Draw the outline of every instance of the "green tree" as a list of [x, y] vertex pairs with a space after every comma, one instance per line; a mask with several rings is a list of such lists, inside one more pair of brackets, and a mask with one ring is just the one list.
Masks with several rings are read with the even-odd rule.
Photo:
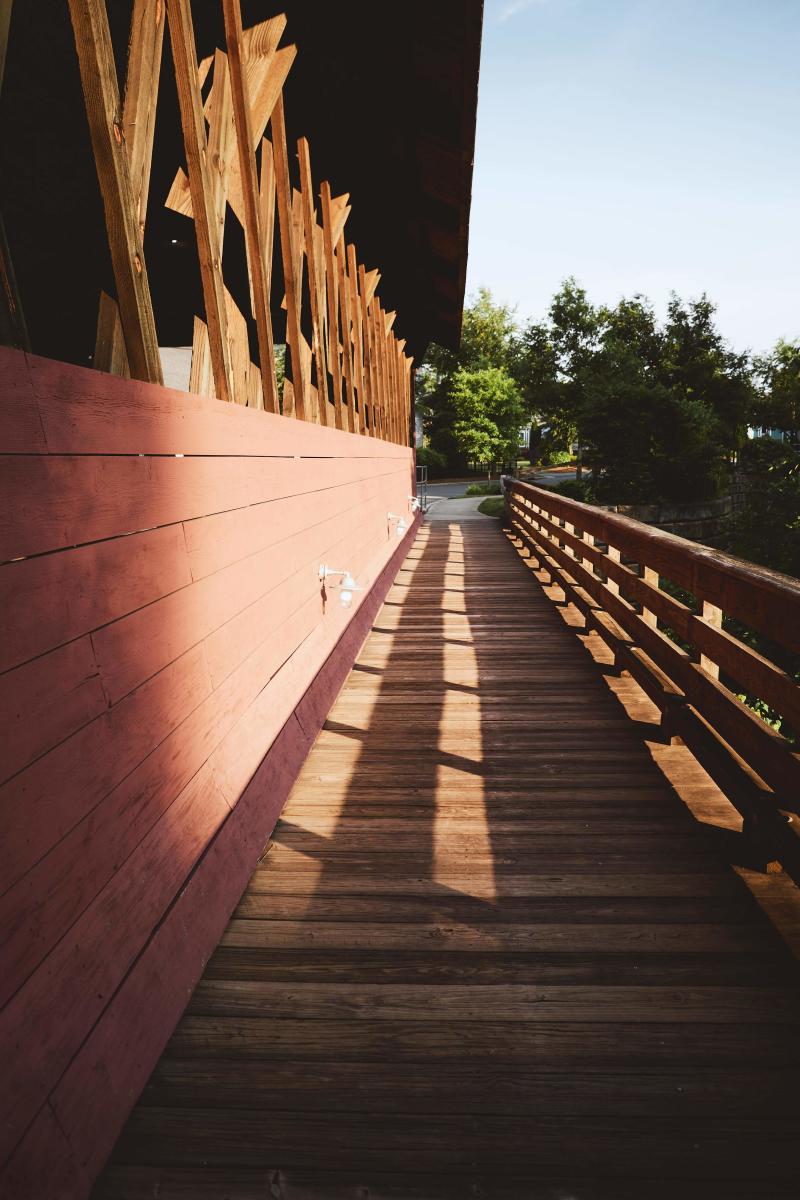
[[730, 524], [731, 551], [742, 557], [796, 577], [800, 577], [800, 455], [792, 446], [767, 438], [753, 439], [743, 450], [740, 459], [745, 478], [744, 500]]
[[669, 330], [659, 328], [651, 305], [641, 296], [623, 300], [613, 309], [602, 309], [599, 318], [601, 331], [598, 346], [581, 367], [581, 403], [577, 418], [580, 436], [595, 467], [595, 487], [598, 498], [613, 502], [641, 503], [668, 500], [706, 499], [717, 492], [719, 469], [718, 456], [719, 422], [712, 408], [690, 389], [675, 384], [664, 364], [669, 345]]
[[493, 462], [503, 462], [516, 453], [519, 430], [524, 420], [525, 412], [520, 392], [513, 378], [501, 367], [481, 367], [473, 371], [462, 367], [456, 370], [452, 377], [449, 397], [455, 417], [453, 432], [460, 450], [469, 460], [488, 464], [489, 473]]
[[564, 450], [576, 438], [578, 419], [584, 400], [584, 372], [596, 349], [600, 325], [599, 313], [588, 301], [586, 291], [571, 277], [564, 281], [554, 296], [545, 322], [530, 322], [517, 338], [511, 362], [512, 370], [520, 385], [531, 420], [538, 427], [542, 446], [550, 450]]
[[459, 369], [510, 368], [515, 350], [516, 327], [513, 308], [495, 303], [488, 288], [481, 288], [464, 309], [460, 347], [456, 352], [434, 344], [430, 346], [418, 373], [418, 390], [421, 394], [417, 406], [422, 417], [424, 432], [431, 447], [446, 458], [452, 469], [465, 466], [465, 451], [454, 431], [456, 416], [452, 401], [452, 385], [455, 374]]
[[754, 422], [762, 427], [790, 431], [800, 431], [800, 342], [788, 342], [780, 339], [772, 353], [756, 361], [755, 370], [760, 385], [754, 409]]
[[660, 373], [666, 384], [682, 399], [700, 401], [716, 420], [715, 439], [719, 483], [724, 479], [725, 465], [746, 441], [748, 424], [752, 415], [755, 396], [753, 386], [751, 365], [748, 354], [737, 354], [729, 349], [714, 323], [716, 307], [705, 295], [686, 303], [673, 294], [668, 307], [668, 315], [664, 330], [664, 346]]
[[714, 305], [705, 297], [686, 303], [673, 295], [664, 324], [659, 326], [650, 303], [641, 295], [625, 298], [613, 307], [594, 308], [575, 279], [567, 279], [555, 295], [545, 321], [528, 325], [520, 335], [514, 365], [529, 411], [537, 417], [549, 443], [578, 439], [594, 469], [594, 489], [598, 497], [611, 502], [677, 501], [717, 496], [726, 482], [731, 461], [743, 443], [755, 400], [748, 356], [735, 354], [727, 347], [714, 322]]

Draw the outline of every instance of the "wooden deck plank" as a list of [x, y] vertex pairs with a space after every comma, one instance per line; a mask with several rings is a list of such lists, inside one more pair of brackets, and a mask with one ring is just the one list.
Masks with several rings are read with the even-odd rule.
[[574, 629], [575, 616], [552, 600], [492, 521], [424, 525], [301, 774], [268, 847], [95, 1192], [99, 1200], [210, 1200], [278, 1196], [286, 1200], [455, 1200], [468, 1195], [528, 1200], [734, 1197], [785, 1200], [792, 1194], [800, 1097], [794, 1077], [800, 1057], [797, 965], [744, 882], [720, 852], [720, 835], [739, 836], [714, 787], [684, 750], [663, 744], [648, 700]]

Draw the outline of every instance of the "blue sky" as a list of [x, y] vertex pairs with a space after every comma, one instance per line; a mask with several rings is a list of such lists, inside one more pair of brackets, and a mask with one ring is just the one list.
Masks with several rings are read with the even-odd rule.
[[614, 303], [622, 294], [645, 293], [662, 314], [671, 289], [688, 298], [704, 291], [718, 304], [718, 326], [736, 349], [766, 350], [780, 337], [800, 338], [800, 0], [486, 0], [480, 86], [467, 289], [488, 285], [498, 300], [517, 305], [519, 317], [541, 317], [561, 279], [573, 273], [596, 302]]

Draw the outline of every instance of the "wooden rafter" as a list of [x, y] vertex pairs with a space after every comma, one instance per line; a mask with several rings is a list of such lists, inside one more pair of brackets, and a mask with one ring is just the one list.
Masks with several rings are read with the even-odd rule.
[[162, 382], [162, 371], [136, 201], [124, 131], [117, 75], [104, 0], [68, 0], [78, 56], [83, 91], [103, 206], [120, 313], [131, 374], [136, 378], [157, 382]]

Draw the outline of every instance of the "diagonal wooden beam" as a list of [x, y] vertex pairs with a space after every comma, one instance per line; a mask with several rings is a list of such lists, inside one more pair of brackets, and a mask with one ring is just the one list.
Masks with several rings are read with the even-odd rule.
[[366, 287], [366, 300], [367, 304], [371, 304], [380, 281], [381, 277], [380, 273], [376, 268], [366, 273], [365, 279]]
[[375, 298], [370, 308], [370, 314], [372, 341], [374, 353], [376, 382], [377, 386], [376, 393], [377, 424], [378, 436], [385, 439], [386, 433], [385, 423], [386, 411], [386, 398], [384, 369], [381, 351], [381, 330], [382, 322], [379, 302]]
[[216, 393], [219, 399], [229, 401], [233, 399], [233, 393], [230, 350], [228, 342], [224, 287], [221, 266], [221, 253], [208, 160], [208, 149], [198, 75], [198, 66], [189, 0], [166, 0], [171, 41], [199, 258], [208, 332], [209, 348]]
[[[257, 332], [264, 404], [268, 411], [278, 412], [279, 408], [269, 296], [262, 252], [262, 237], [260, 229], [259, 195], [251, 114], [251, 105], [246, 77], [240, 0], [223, 0], [223, 6], [240, 175], [242, 182], [245, 237], [252, 289], [253, 309]], [[256, 146], [261, 135], [259, 130], [255, 140]]]
[[[163, 4], [151, 0], [134, 0], [131, 20], [122, 122], [122, 129], [127, 151], [140, 237], [144, 238], [155, 128], [155, 122], [163, 45], [164, 17]], [[103, 292], [101, 297], [93, 365], [97, 369], [130, 378], [124, 343], [124, 336], [117, 302]]]
[[291, 193], [283, 98], [280, 94], [276, 101], [271, 118], [271, 126], [278, 209], [279, 228], [287, 310], [287, 344], [290, 355], [295, 414], [301, 420], [306, 419], [305, 404], [307, 389], [301, 349], [300, 305], [300, 291], [296, 277], [292, 230]]
[[130, 372], [122, 327], [117, 302], [103, 290], [100, 299], [93, 364], [95, 368], [125, 378], [130, 378]]
[[83, 91], [103, 206], [120, 313], [131, 374], [135, 378], [161, 383], [163, 378], [134, 190], [123, 130], [123, 119], [115, 64], [104, 0], [68, 0], [78, 56]]
[[347, 400], [347, 414], [345, 422], [350, 432], [355, 432], [357, 428], [351, 329], [351, 313], [350, 292], [347, 275], [346, 251], [344, 238], [342, 235], [334, 247], [338, 285], [342, 341], [342, 362]]
[[311, 308], [313, 354], [315, 359], [320, 422], [325, 425], [329, 424], [328, 385], [322, 327], [322, 315], [319, 308], [319, 295], [318, 272], [324, 265], [317, 262], [316, 249], [316, 217], [313, 200], [313, 185], [310, 161], [310, 153], [307, 139], [301, 138], [298, 142], [298, 156], [299, 160], [306, 257]]
[[366, 275], [364, 265], [360, 264], [358, 268], [359, 300], [361, 315], [362, 341], [364, 360], [364, 375], [365, 379], [364, 398], [365, 422], [366, 430], [370, 435], [375, 436], [375, 413], [374, 406], [376, 391], [375, 371], [371, 332], [371, 327], [366, 296]]
[[227, 56], [223, 51], [216, 49], [214, 59], [213, 103], [211, 108], [208, 135], [208, 155], [212, 208], [217, 231], [216, 235], [222, 256], [224, 250], [224, 233], [227, 197], [231, 163], [236, 151], [236, 143], [230, 75]]
[[259, 189], [259, 227], [261, 238], [261, 254], [263, 263], [267, 293], [271, 295], [271, 289], [275, 218], [276, 190], [272, 144], [264, 137], [261, 144], [261, 155]]
[[323, 181], [320, 188], [320, 198], [322, 211], [324, 256], [327, 287], [328, 325], [328, 359], [332, 376], [336, 428], [343, 429], [343, 396], [340, 351], [338, 314], [338, 279], [334, 253], [332, 201], [329, 182]]
[[143, 236], [146, 218], [163, 45], [164, 19], [163, 4], [152, 0], [134, 0], [131, 22], [127, 72], [122, 124], [127, 150], [140, 230]]
[[362, 317], [359, 289], [359, 278], [356, 251], [353, 244], [347, 244], [348, 277], [353, 325], [354, 371], [358, 395], [358, 431], [362, 434], [366, 432], [365, 408], [366, 394], [365, 362]]

